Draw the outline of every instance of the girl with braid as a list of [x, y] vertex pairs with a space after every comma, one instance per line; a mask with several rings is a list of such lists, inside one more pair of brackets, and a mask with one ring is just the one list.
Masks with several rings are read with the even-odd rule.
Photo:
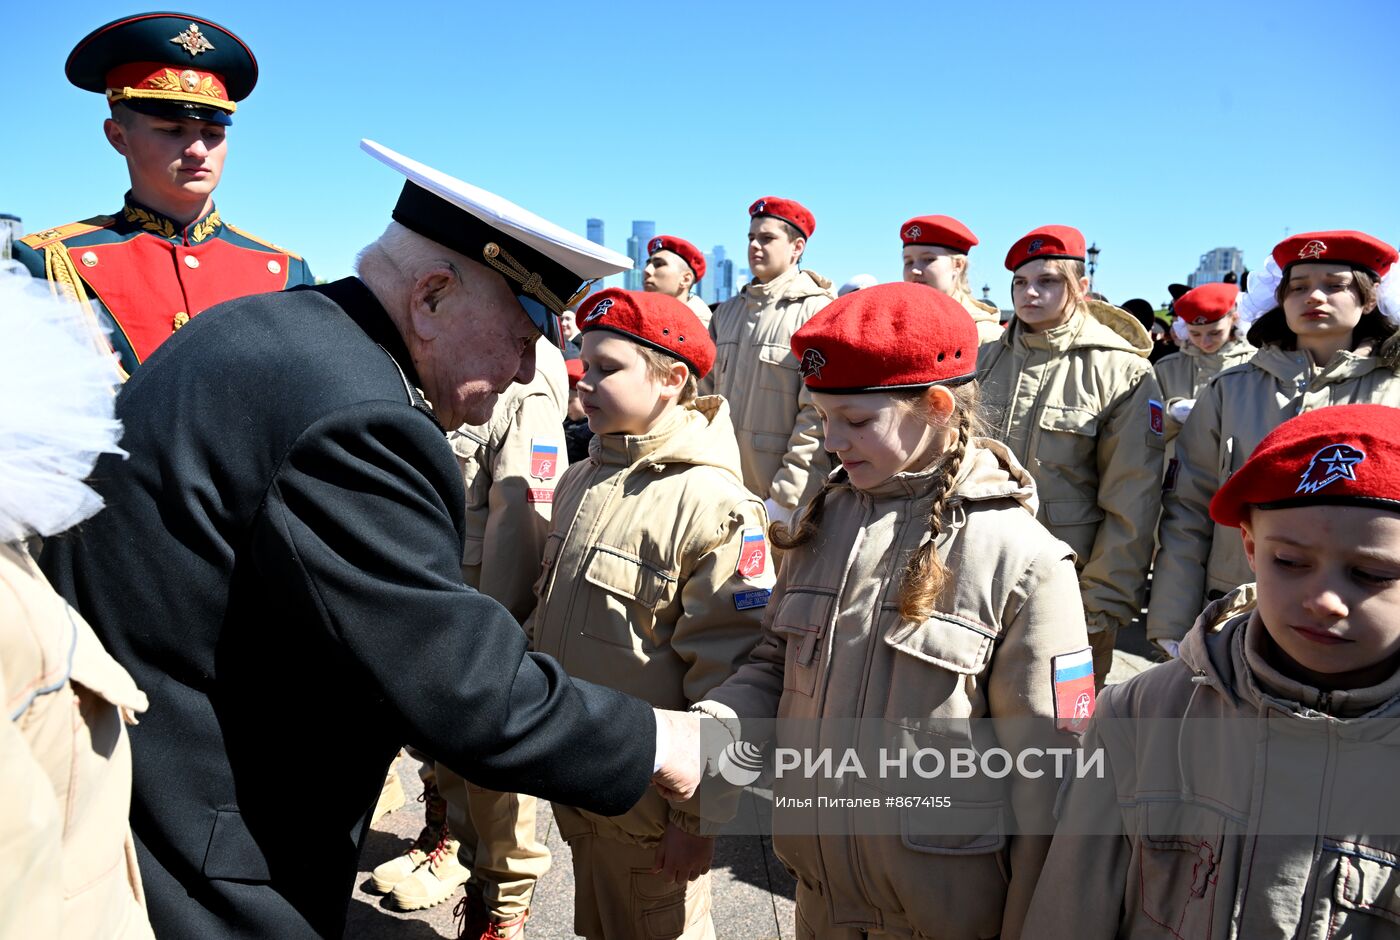
[[[746, 746], [767, 739], [775, 715], [778, 745], [811, 753], [865, 746], [873, 738], [895, 759], [924, 749], [1069, 748], [1093, 709], [1092, 663], [1071, 549], [1037, 522], [1035, 486], [1004, 445], [979, 435], [976, 324], [958, 302], [920, 284], [869, 287], [836, 300], [795, 333], [791, 345], [824, 426], [825, 447], [842, 461], [792, 527], [773, 525], [770, 538], [786, 552], [765, 617], [765, 636], [741, 670], [694, 707], [717, 720], [732, 741], [717, 763], [728, 782]], [[1057, 784], [1050, 773], [1039, 779], [922, 780], [912, 771], [865, 765], [865, 778], [837, 782], [849, 803], [816, 800], [832, 794], [833, 780], [789, 770], [775, 784], [774, 850], [798, 878], [795, 936], [802, 938], [1018, 938], [1049, 840]], [[782, 815], [784, 806], [821, 806], [800, 824]]]

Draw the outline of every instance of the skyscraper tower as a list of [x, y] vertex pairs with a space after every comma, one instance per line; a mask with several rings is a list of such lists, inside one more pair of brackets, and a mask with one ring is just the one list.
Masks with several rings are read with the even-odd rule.
[[632, 234], [627, 241], [627, 253], [634, 263], [634, 267], [624, 275], [624, 288], [630, 290], [642, 290], [643, 272], [648, 256], [648, 246], [656, 231], [655, 223], [651, 221], [642, 221], [634, 220], [632, 224]]
[[589, 218], [587, 221], [587, 239], [596, 244], [605, 245], [604, 230], [604, 221], [596, 218]]

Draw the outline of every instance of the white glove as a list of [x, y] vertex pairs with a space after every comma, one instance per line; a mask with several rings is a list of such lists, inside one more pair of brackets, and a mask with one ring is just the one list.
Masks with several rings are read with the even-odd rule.
[[765, 500], [764, 503], [770, 522], [780, 522], [786, 525], [790, 523], [795, 511], [784, 508], [770, 498]]
[[1174, 660], [1179, 658], [1179, 653], [1180, 641], [1169, 639], [1161, 639], [1155, 641], [1158, 646], [1169, 658]]
[[1171, 403], [1168, 408], [1169, 415], [1179, 423], [1184, 423], [1187, 419], [1195, 403], [1195, 399], [1180, 399]]

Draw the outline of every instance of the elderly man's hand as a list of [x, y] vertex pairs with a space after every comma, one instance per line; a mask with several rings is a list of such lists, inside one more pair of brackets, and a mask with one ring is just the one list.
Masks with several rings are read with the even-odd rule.
[[659, 765], [652, 778], [652, 782], [667, 800], [681, 802], [693, 796], [701, 780], [705, 764], [701, 751], [699, 714], [656, 709], [655, 713], [657, 725], [657, 757]]

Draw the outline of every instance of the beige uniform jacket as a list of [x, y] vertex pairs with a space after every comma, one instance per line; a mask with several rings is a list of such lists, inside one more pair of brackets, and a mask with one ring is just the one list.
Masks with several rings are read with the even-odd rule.
[[1164, 357], [1155, 364], [1154, 369], [1162, 392], [1165, 409], [1165, 437], [1169, 443], [1179, 434], [1182, 424], [1170, 415], [1171, 405], [1183, 400], [1195, 400], [1208, 381], [1224, 369], [1247, 362], [1258, 351], [1243, 339], [1231, 338], [1214, 353], [1207, 354], [1190, 342], [1181, 351]]
[[1015, 319], [1001, 338], [978, 349], [978, 372], [984, 410], [994, 431], [1035, 479], [1040, 503], [1040, 521], [1075, 550], [1088, 626], [1091, 633], [1126, 625], [1140, 612], [1159, 513], [1164, 441], [1159, 424], [1155, 432], [1152, 401], [1160, 403], [1161, 393], [1147, 357], [1151, 345], [1149, 335], [1133, 317], [1117, 308], [1090, 301], [1090, 315], [1077, 311], [1065, 325], [1040, 333], [1028, 333]]
[[128, 819], [132, 777], [131, 753], [124, 725], [148, 704], [125, 670], [107, 654], [90, 626], [52, 590], [22, 545], [0, 542], [0, 699], [6, 708], [0, 734], [0, 933], [3, 940], [129, 940], [152, 937]]
[[[592, 440], [589, 460], [572, 466], [558, 486], [553, 528], [546, 545], [535, 613], [526, 625], [534, 649], [554, 656], [571, 676], [618, 689], [666, 709], [684, 709], [729, 677], [746, 659], [760, 635], [760, 620], [774, 579], [764, 531], [768, 522], [762, 502], [739, 482], [737, 448], [725, 401], [712, 396], [700, 398], [692, 408], [677, 408], [648, 436], [598, 435]], [[662, 836], [667, 818], [693, 832], [700, 826], [696, 816], [669, 807], [653, 789], [630, 812], [614, 819], [587, 814], [599, 833], [621, 841], [653, 844]]]
[[705, 327], [708, 329], [712, 316], [712, 311], [709, 305], [704, 302], [698, 295], [693, 293], [688, 295], [684, 302], [691, 310]]
[[738, 442], [744, 483], [754, 493], [792, 511], [817, 491], [829, 468], [829, 459], [822, 445], [821, 422], [799, 372], [799, 364], [791, 351], [791, 335], [834, 298], [830, 281], [818, 275], [795, 267], [767, 284], [752, 282], [716, 309], [709, 328], [718, 348], [715, 365], [702, 390], [723, 396], [729, 403]]
[[987, 343], [1000, 339], [1004, 331], [1000, 321], [1000, 313], [999, 309], [983, 302], [969, 297], [962, 304], [972, 317], [977, 329], [979, 343]]
[[1165, 494], [1147, 629], [1149, 640], [1181, 639], [1211, 596], [1218, 596], [1254, 579], [1244, 554], [1239, 530], [1216, 526], [1209, 516], [1209, 502], [1221, 484], [1241, 465], [1266, 434], [1290, 417], [1330, 405], [1364, 403], [1400, 406], [1400, 378], [1366, 350], [1338, 352], [1324, 367], [1315, 368], [1307, 352], [1283, 350], [1271, 344], [1259, 350], [1247, 364], [1225, 370], [1206, 385], [1175, 443], [1177, 464], [1171, 486]]
[[542, 338], [536, 345], [536, 375], [528, 385], [514, 384], [500, 396], [488, 425], [462, 427], [447, 435], [463, 472], [466, 494], [466, 531], [462, 567], [464, 582], [500, 602], [522, 623], [534, 607], [533, 585], [549, 528], [555, 487], [568, 463], [562, 428], [567, 409], [568, 381], [561, 352]]
[[[912, 748], [934, 744], [928, 730], [987, 716], [1022, 719], [999, 744], [1014, 752], [1022, 746], [1071, 747], [1075, 738], [1055, 730], [1051, 658], [1087, 648], [1087, 638], [1071, 551], [1036, 521], [1034, 483], [1001, 443], [975, 438], [945, 505], [938, 554], [952, 574], [929, 620], [904, 622], [897, 611], [903, 561], [928, 537], [928, 513], [941, 488], [937, 472], [898, 475], [869, 492], [853, 489], [838, 469], [815, 540], [786, 554], [765, 622], [765, 635], [749, 663], [697, 708], [725, 722], [744, 741], [761, 740], [763, 719], [782, 718], [778, 738], [820, 719], [818, 747], [848, 748], [849, 718], [880, 726]], [[888, 912], [902, 911], [919, 936], [941, 940], [1018, 936], [1049, 837], [933, 835], [922, 814], [958, 812], [950, 809], [902, 810], [899, 834], [850, 836], [850, 827], [821, 827], [819, 835], [774, 833], [774, 850], [811, 891], [820, 891], [833, 924], [877, 930]], [[1025, 832], [1052, 832], [1056, 783], [1021, 779], [1007, 794], [981, 788], [965, 812], [1013, 813]], [[870, 778], [871, 787], [898, 787], [899, 781]]]
[[[1082, 745], [1105, 750], [1106, 777], [1073, 781], [1059, 812], [1060, 824], [1028, 917], [1046, 940], [1109, 940], [1113, 938], [1375, 940], [1400, 938], [1400, 835], [1376, 833], [1367, 824], [1393, 818], [1400, 732], [1400, 674], [1374, 687], [1325, 694], [1280, 675], [1262, 655], [1262, 625], [1254, 611], [1236, 615], [1214, 631], [1205, 628], [1217, 618], [1212, 607], [1182, 643], [1180, 657], [1106, 690]], [[1105, 833], [1117, 826], [1119, 834], [1069, 835], [1068, 831]]]

